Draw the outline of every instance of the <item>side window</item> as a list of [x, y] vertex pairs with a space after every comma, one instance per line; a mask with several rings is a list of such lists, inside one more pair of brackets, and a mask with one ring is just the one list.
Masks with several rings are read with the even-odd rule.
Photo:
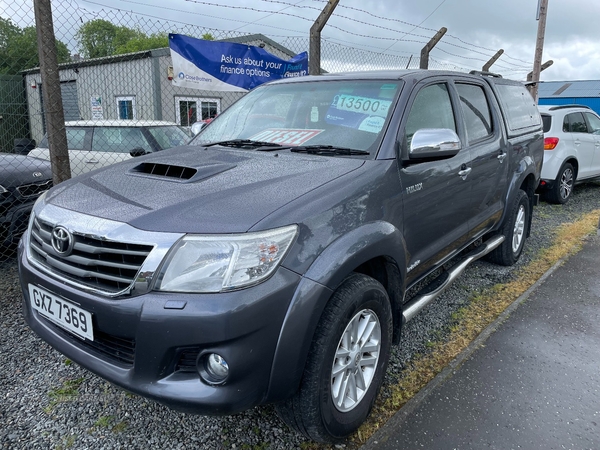
[[592, 133], [597, 135], [600, 134], [600, 117], [599, 119], [596, 115], [589, 113], [585, 113], [585, 116], [589, 125], [588, 132]]
[[417, 95], [411, 108], [407, 121], [405, 132], [407, 143], [410, 146], [413, 134], [420, 129], [433, 128], [443, 128], [450, 129], [456, 132], [456, 126], [448, 89], [446, 84], [442, 83], [428, 86], [420, 90]]
[[[544, 114], [540, 117], [542, 117], [543, 127], [543, 132], [546, 133], [550, 131], [552, 123], [552, 116], [545, 114]], [[567, 131], [565, 130], [563, 129], [563, 131]], [[564, 129], [564, 124], [563, 127]]]
[[529, 128], [533, 128], [541, 124], [541, 118], [536, 103], [530, 94], [523, 85], [504, 84], [498, 83], [496, 87], [501, 105], [502, 104], [509, 130], [514, 134], [520, 130], [525, 130]]
[[69, 150], [82, 150], [86, 147], [84, 145], [87, 128], [67, 128], [66, 130], [67, 142], [67, 146]]
[[569, 116], [567, 115], [565, 115], [563, 121], [563, 132], [569, 132], [571, 131], [570, 127]]
[[583, 116], [582, 112], [572, 113], [567, 115], [569, 123], [569, 131], [576, 133], [586, 133], [588, 132], [586, 123]]
[[465, 120], [469, 143], [488, 136], [492, 134], [492, 125], [490, 109], [484, 90], [481, 86], [466, 84], [457, 84], [456, 86], [460, 99], [461, 107]]
[[92, 143], [92, 151], [101, 152], [127, 153], [136, 148], [141, 148], [148, 152], [152, 150], [145, 137], [144, 137], [140, 128], [118, 127], [96, 127], [94, 133]]
[[[86, 150], [85, 142], [86, 134], [91, 132], [91, 128], [66, 128], [67, 146], [68, 150]], [[43, 138], [39, 143], [38, 147], [43, 148], [48, 148], [48, 139], [46, 134]]]

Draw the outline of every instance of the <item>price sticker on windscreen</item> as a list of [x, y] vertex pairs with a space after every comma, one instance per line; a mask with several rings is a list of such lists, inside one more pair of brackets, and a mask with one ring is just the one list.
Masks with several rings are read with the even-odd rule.
[[278, 128], [276, 129], [270, 129], [264, 130], [248, 139], [256, 141], [266, 142], [283, 145], [298, 146], [303, 144], [325, 130], [319, 129], [284, 129]]

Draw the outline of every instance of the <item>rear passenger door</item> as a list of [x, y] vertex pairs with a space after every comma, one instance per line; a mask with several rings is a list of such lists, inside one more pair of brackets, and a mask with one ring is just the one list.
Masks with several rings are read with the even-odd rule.
[[462, 177], [458, 173], [467, 169], [470, 163], [471, 156], [468, 148], [464, 147], [454, 157], [427, 161], [409, 161], [407, 155], [413, 134], [420, 129], [446, 128], [459, 133], [456, 106], [452, 99], [450, 83], [440, 80], [439, 82], [431, 81], [417, 85], [413, 91], [401, 131], [402, 148], [399, 174], [402, 186], [404, 210], [403, 221], [403, 230], [408, 253], [409, 280], [415, 278], [454, 253], [467, 242], [471, 209], [471, 200], [470, 196], [471, 180], [470, 176]]
[[458, 95], [463, 125], [463, 145], [469, 149], [471, 157], [470, 165], [471, 171], [469, 176], [471, 185], [471, 236], [477, 236], [482, 234], [499, 220], [504, 208], [505, 196], [507, 185], [508, 161], [506, 160], [508, 151], [504, 137], [501, 132], [499, 110], [494, 97], [487, 83], [469, 79], [464, 81], [457, 80], [454, 86]]
[[[71, 171], [71, 175], [74, 176], [81, 172], [78, 169], [81, 164], [82, 158], [89, 153], [92, 137], [92, 127], [71, 126], [67, 125], [66, 130], [67, 145]], [[47, 136], [45, 136], [37, 148], [27, 154], [33, 157], [50, 160], [49, 146]]]
[[585, 112], [584, 115], [587, 121], [588, 125], [588, 129], [589, 133], [593, 136], [594, 140], [594, 155], [592, 161], [590, 173], [591, 176], [600, 176], [600, 118], [594, 114]]
[[574, 112], [566, 115], [563, 128], [564, 131], [569, 131], [572, 137], [574, 147], [576, 151], [579, 165], [577, 178], [582, 179], [590, 177], [592, 173], [592, 165], [595, 149], [595, 136], [588, 131], [588, 127], [582, 112]]

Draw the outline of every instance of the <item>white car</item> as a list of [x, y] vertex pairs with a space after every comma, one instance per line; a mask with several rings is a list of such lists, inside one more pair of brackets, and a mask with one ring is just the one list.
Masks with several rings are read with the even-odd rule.
[[[71, 170], [72, 177], [77, 175], [121, 161], [145, 154], [187, 144], [191, 138], [182, 127], [174, 123], [163, 121], [155, 121], [99, 120], [97, 121], [71, 121], [65, 123]], [[30, 151], [28, 155], [33, 157], [50, 160], [47, 136], [45, 136], [36, 148]]]
[[581, 105], [547, 105], [538, 107], [543, 120], [545, 137], [544, 144], [544, 158], [539, 189], [549, 202], [563, 204], [567, 202], [571, 195], [575, 183], [594, 178], [600, 177], [600, 118], [591, 108]]

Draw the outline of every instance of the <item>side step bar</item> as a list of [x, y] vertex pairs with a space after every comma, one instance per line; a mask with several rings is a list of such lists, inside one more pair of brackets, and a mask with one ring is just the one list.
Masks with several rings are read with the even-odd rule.
[[418, 294], [405, 305], [403, 309], [403, 315], [406, 322], [415, 317], [425, 306], [442, 294], [451, 283], [461, 274], [462, 274], [469, 264], [483, 257], [492, 251], [505, 241], [505, 237], [501, 235], [492, 238], [484, 243], [478, 248], [466, 256], [464, 260], [457, 264], [448, 271], [443, 273], [430, 284], [437, 285], [432, 291], [422, 294]]

